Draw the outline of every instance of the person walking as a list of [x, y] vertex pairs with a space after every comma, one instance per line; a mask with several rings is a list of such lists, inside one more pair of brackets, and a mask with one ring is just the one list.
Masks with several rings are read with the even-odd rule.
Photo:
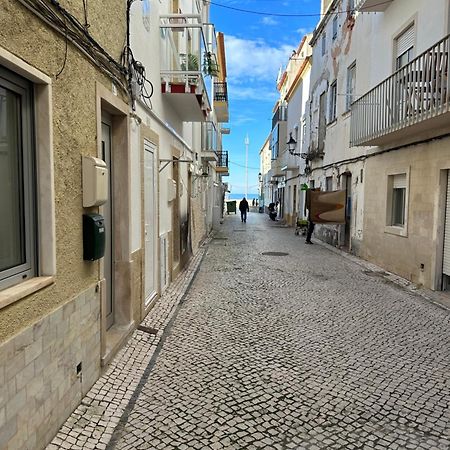
[[249, 205], [245, 197], [244, 197], [239, 204], [239, 209], [241, 213], [241, 221], [245, 223], [246, 222], [247, 214], [248, 210], [249, 212]]
[[306, 208], [308, 211], [308, 222], [306, 238], [305, 243], [308, 244], [313, 244], [311, 240], [312, 235], [314, 231], [315, 225], [316, 224], [312, 221], [311, 210], [311, 189], [306, 190], [305, 212], [306, 214]]

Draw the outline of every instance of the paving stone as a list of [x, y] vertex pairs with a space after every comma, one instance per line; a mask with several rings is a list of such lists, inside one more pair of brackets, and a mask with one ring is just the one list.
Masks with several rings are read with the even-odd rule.
[[[177, 449], [346, 449], [425, 449], [448, 448], [450, 421], [446, 409], [450, 399], [450, 385], [446, 382], [450, 358], [450, 346], [442, 344], [450, 340], [450, 313], [425, 300], [398, 276], [388, 279], [373, 275], [378, 269], [321, 245], [307, 246], [290, 229], [271, 225], [265, 214], [250, 214], [245, 227], [234, 217], [226, 217], [219, 235], [227, 238], [227, 246], [210, 244], [190, 289], [180, 302], [197, 266], [190, 266], [189, 272], [173, 282], [142, 325], [159, 329], [150, 346], [147, 333], [135, 332], [129, 342], [91, 392], [70, 428], [77, 433], [102, 422], [96, 442], [107, 445], [113, 432], [114, 450], [134, 448]], [[163, 345], [145, 380], [143, 375], [158, 345]], [[268, 251], [286, 252], [287, 256], [271, 257], [261, 254]], [[128, 420], [117, 425], [125, 410]], [[96, 415], [94, 406], [104, 410]]]

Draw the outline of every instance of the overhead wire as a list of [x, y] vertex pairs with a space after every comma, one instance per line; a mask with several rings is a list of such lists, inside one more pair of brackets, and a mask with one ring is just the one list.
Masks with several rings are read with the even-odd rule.
[[[223, 8], [239, 12], [250, 14], [269, 16], [278, 17], [297, 18], [302, 17], [321, 17], [326, 16], [329, 14], [333, 15], [353, 13], [353, 10], [337, 11], [338, 12], [328, 13], [283, 13], [267, 12], [247, 9], [235, 7], [228, 5], [221, 4], [211, 0], [205, 0], [206, 3]], [[380, 6], [392, 2], [392, 0], [386, 0], [371, 6], [372, 7]], [[364, 10], [368, 8], [361, 7], [358, 11], [363, 12], [371, 12]]]

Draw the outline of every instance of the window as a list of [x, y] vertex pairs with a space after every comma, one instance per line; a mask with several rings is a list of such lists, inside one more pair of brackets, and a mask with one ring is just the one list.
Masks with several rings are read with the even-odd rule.
[[355, 1], [353, 0], [349, 0], [348, 5], [348, 12], [353, 13], [355, 9]]
[[333, 28], [333, 33], [332, 38], [334, 41], [337, 37], [338, 31], [338, 16], [336, 15], [333, 20], [332, 26]]
[[35, 212], [34, 160], [32, 112], [32, 85], [24, 79], [0, 67], [0, 209], [2, 216], [0, 223], [0, 287], [4, 288], [34, 276], [36, 268], [35, 257], [36, 238], [35, 233]]
[[329, 177], [326, 177], [326, 191], [330, 191], [334, 190], [332, 188], [332, 183], [333, 179], [330, 175]]
[[271, 152], [272, 154], [271, 159], [275, 161], [278, 157], [279, 153], [279, 124], [277, 124], [274, 128], [272, 132], [271, 143]]
[[354, 100], [355, 87], [356, 81], [356, 63], [355, 61], [347, 70], [347, 81], [346, 104], [346, 111], [349, 111], [351, 109], [351, 105]]
[[326, 52], [326, 33], [324, 32], [322, 36], [321, 47], [322, 52], [322, 56], [324, 56]]
[[330, 93], [329, 114], [329, 122], [335, 121], [336, 117], [336, 113], [337, 93], [337, 81], [334, 81], [331, 86], [330, 89]]
[[389, 177], [389, 185], [391, 188], [391, 204], [390, 219], [388, 225], [393, 226], [400, 227], [404, 227], [405, 223], [406, 209], [406, 173], [401, 174], [391, 175]]
[[399, 69], [408, 63], [413, 59], [414, 55], [415, 28], [413, 24], [403, 32], [396, 38], [395, 43], [395, 52], [396, 58], [395, 63], [396, 69]]

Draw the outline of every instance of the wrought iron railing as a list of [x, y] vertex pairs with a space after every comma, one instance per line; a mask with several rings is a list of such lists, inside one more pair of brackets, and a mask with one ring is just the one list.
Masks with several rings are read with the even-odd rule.
[[217, 165], [219, 167], [228, 168], [228, 151], [220, 151], [218, 152], [217, 153], [218, 158]]
[[227, 82], [214, 82], [214, 101], [221, 102], [228, 102], [227, 86]]
[[449, 111], [449, 94], [450, 90], [449, 79], [450, 59], [449, 61], [450, 34], [410, 62], [352, 104], [351, 132], [350, 137], [351, 145], [368, 145], [373, 141], [388, 134], [411, 126]]

